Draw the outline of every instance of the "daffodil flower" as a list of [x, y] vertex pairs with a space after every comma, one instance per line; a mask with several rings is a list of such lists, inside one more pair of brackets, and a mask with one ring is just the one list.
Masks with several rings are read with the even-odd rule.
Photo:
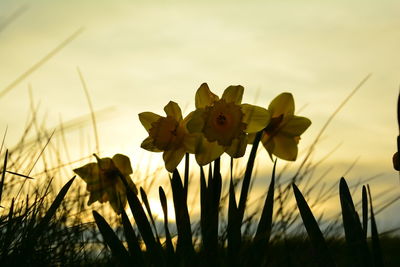
[[163, 152], [163, 157], [166, 169], [170, 172], [173, 172], [182, 159], [185, 153], [194, 153], [197, 141], [197, 135], [188, 133], [186, 128], [186, 124], [190, 116], [188, 116], [183, 120], [181, 110], [177, 103], [171, 101], [163, 108], [167, 116], [163, 117], [151, 112], [144, 112], [139, 114], [139, 119], [149, 135], [142, 143], [141, 147], [149, 151], [156, 152]]
[[274, 155], [282, 159], [290, 161], [295, 161], [298, 153], [298, 144], [300, 139], [300, 135], [311, 125], [311, 121], [307, 118], [294, 115], [295, 106], [292, 94], [287, 92], [279, 95], [274, 99], [273, 99], [268, 108], [271, 114], [271, 120], [267, 127], [264, 129], [261, 141], [271, 157]]
[[211, 92], [207, 84], [203, 83], [196, 92], [195, 101], [196, 109], [192, 114], [187, 126], [190, 133], [201, 133], [203, 137], [198, 143], [196, 151], [196, 160], [201, 166], [209, 163], [217, 158], [225, 152], [235, 159], [244, 155], [247, 143], [247, 133], [253, 133], [262, 130], [268, 123], [270, 119], [270, 113], [265, 109], [257, 106], [246, 104], [241, 104], [244, 88], [239, 85], [226, 88], [221, 98]]
[[131, 162], [127, 156], [121, 154], [117, 154], [110, 158], [100, 158], [96, 155], [97, 162], [87, 164], [79, 168], [72, 170], [78, 175], [87, 183], [87, 190], [91, 193], [87, 204], [90, 205], [98, 200], [101, 203], [109, 201], [113, 209], [117, 214], [121, 213], [125, 206], [127, 201], [126, 193], [126, 189], [121, 176], [125, 179], [130, 189], [137, 193], [137, 190], [135, 185], [130, 178], [130, 174], [132, 174]]

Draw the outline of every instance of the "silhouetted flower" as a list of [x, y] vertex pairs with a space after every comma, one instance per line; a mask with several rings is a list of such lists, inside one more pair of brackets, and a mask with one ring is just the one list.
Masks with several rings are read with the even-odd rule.
[[109, 201], [113, 209], [117, 214], [121, 213], [125, 206], [127, 201], [126, 192], [126, 188], [122, 180], [123, 177], [131, 189], [137, 194], [137, 190], [135, 185], [131, 180], [130, 175], [132, 171], [130, 160], [127, 156], [118, 153], [111, 158], [100, 158], [94, 154], [98, 162], [87, 164], [79, 168], [72, 170], [78, 175], [87, 183], [87, 190], [91, 193], [87, 204], [90, 205], [98, 200], [101, 203]]

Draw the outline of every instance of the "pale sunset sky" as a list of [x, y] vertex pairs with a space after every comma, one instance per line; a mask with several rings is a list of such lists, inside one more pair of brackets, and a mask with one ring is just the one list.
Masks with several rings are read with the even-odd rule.
[[[220, 95], [227, 86], [240, 84], [245, 87], [243, 102], [267, 107], [270, 101], [281, 92], [292, 92], [300, 115], [310, 118], [313, 124], [304, 134], [299, 145], [300, 160], [326, 121], [336, 108], [362, 79], [371, 73], [371, 77], [341, 111], [327, 129], [316, 149], [315, 160], [320, 159], [340, 144], [338, 148], [319, 168], [320, 173], [333, 168], [324, 178], [326, 183], [335, 183], [357, 158], [356, 166], [346, 175], [349, 184], [379, 174], [379, 178], [369, 182], [374, 196], [391, 188], [388, 199], [400, 194], [399, 174], [392, 169], [392, 156], [396, 149], [397, 124], [396, 105], [400, 82], [400, 0], [367, 1], [363, 0], [337, 1], [260, 1], [136, 1], [120, 0], [112, 1], [44, 0], [28, 1], [0, 0], [0, 92], [74, 32], [83, 26], [83, 32], [52, 58], [0, 98], [0, 131], [8, 127], [6, 146], [11, 148], [22, 134], [30, 109], [29, 89], [30, 84], [35, 103], [40, 103], [39, 115], [45, 118], [49, 131], [59, 124], [60, 117], [65, 122], [89, 113], [89, 109], [77, 70], [78, 66], [86, 81], [95, 111], [110, 108], [107, 114], [97, 118], [102, 157], [122, 153], [130, 156], [134, 168], [142, 168], [143, 161], [152, 159], [151, 169], [162, 164], [160, 155], [154, 155], [140, 148], [140, 143], [147, 135], [136, 114], [145, 111], [150, 111], [163, 115], [163, 107], [171, 100], [177, 102], [186, 114], [194, 108], [194, 95], [201, 83], [207, 82], [213, 92]], [[78, 159], [94, 152], [95, 146], [91, 125], [89, 120], [84, 128], [68, 134], [72, 159]], [[384, 230], [400, 226], [400, 201], [377, 217]], [[272, 164], [264, 150], [260, 150], [259, 179], [255, 192], [265, 192]], [[334, 199], [320, 210], [339, 210], [338, 200]], [[9, 16], [22, 7], [23, 12], [8, 24]], [[82, 138], [91, 142], [82, 149]], [[77, 167], [87, 162], [79, 162], [70, 168]], [[298, 162], [291, 165], [295, 171]]]

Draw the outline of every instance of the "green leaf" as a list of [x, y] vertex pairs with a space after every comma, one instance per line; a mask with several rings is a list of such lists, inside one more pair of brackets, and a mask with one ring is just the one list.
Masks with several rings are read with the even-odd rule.
[[344, 178], [341, 178], [339, 187], [339, 191], [342, 213], [343, 224], [345, 232], [346, 243], [347, 243], [349, 249], [348, 253], [352, 258], [354, 266], [371, 266], [372, 263], [366, 240], [365, 240], [359, 217], [357, 213], [347, 184]]
[[122, 223], [124, 230], [124, 234], [127, 242], [128, 248], [128, 250], [131, 256], [131, 260], [134, 266], [143, 266], [145, 265], [143, 256], [143, 252], [141, 250], [137, 236], [134, 230], [124, 209], [122, 209], [121, 215]]
[[367, 195], [366, 188], [364, 185], [362, 188], [362, 228], [364, 236], [364, 240], [365, 239], [367, 238], [368, 226], [368, 200]]
[[184, 191], [186, 202], [187, 202], [188, 187], [189, 181], [189, 153], [186, 153], [185, 156], [185, 162], [184, 179]]
[[143, 189], [144, 188], [140, 187], [140, 192], [142, 200], [145, 205], [145, 207], [149, 216], [155, 233], [157, 241], [160, 244], [159, 236], [158, 235], [156, 226], [154, 220], [149, 203], [147, 196], [147, 195]]
[[200, 221], [202, 236], [203, 247], [206, 247], [206, 243], [207, 241], [205, 237], [207, 234], [206, 235], [207, 230], [206, 230], [208, 223], [209, 225], [208, 221], [209, 217], [207, 216], [209, 212], [209, 210], [207, 198], [207, 188], [205, 176], [204, 171], [202, 166], [200, 166], [200, 204], [201, 208]]
[[[266, 198], [260, 219], [255, 236], [253, 240], [252, 261], [252, 266], [260, 266], [262, 262], [265, 258], [267, 248], [271, 233], [272, 225], [273, 208], [274, 200], [275, 171], [276, 169], [276, 160], [275, 160], [271, 178], [271, 180]], [[262, 257], [259, 255], [265, 255]]]
[[127, 197], [130, 208], [133, 216], [138, 227], [140, 233], [146, 246], [146, 248], [149, 253], [154, 264], [158, 266], [163, 266], [163, 262], [164, 262], [162, 253], [161, 248], [157, 242], [156, 242], [149, 222], [141, 204], [137, 196], [129, 186], [124, 176], [120, 173], [120, 178], [124, 184], [126, 189]]
[[296, 200], [303, 222], [308, 234], [315, 252], [316, 259], [318, 266], [336, 266], [336, 265], [330, 253], [318, 224], [301, 192], [300, 191], [297, 186], [293, 182], [292, 186], [293, 186], [294, 193]]
[[51, 219], [62, 202], [69, 189], [73, 182], [75, 178], [75, 176], [67, 182], [62, 188], [58, 194], [43, 218], [34, 230], [35, 236], [35, 237], [41, 235], [48, 225]]
[[206, 205], [206, 210], [202, 211], [205, 221], [202, 225], [202, 233], [203, 247], [205, 251], [206, 261], [208, 265], [218, 265], [218, 240], [219, 218], [219, 208], [222, 184], [222, 180], [220, 172], [220, 158], [217, 158], [214, 162], [214, 169], [213, 171], [210, 164], [209, 176], [208, 185], [206, 188], [205, 199]]
[[174, 249], [168, 225], [168, 212], [167, 199], [164, 191], [162, 187], [160, 185], [159, 190], [159, 195], [162, 208], [164, 216], [164, 223], [166, 242], [166, 247], [168, 266], [172, 266], [173, 265]]
[[246, 206], [247, 198], [250, 185], [250, 182], [254, 165], [256, 155], [259, 143], [261, 139], [262, 133], [264, 131], [261, 131], [256, 134], [249, 157], [247, 164], [243, 181], [242, 186], [239, 202], [238, 209], [238, 214], [240, 223], [242, 222]]
[[377, 228], [375, 217], [373, 209], [371, 193], [369, 185], [368, 186], [367, 184], [370, 203], [371, 219], [371, 230], [372, 248], [372, 252], [375, 266], [384, 266], [383, 260], [382, 251], [380, 243], [379, 234]]
[[239, 264], [238, 260], [239, 258], [239, 253], [241, 245], [241, 221], [239, 212], [237, 206], [235, 197], [235, 193], [232, 175], [233, 163], [233, 159], [231, 159], [231, 164], [230, 168], [231, 174], [230, 180], [229, 195], [228, 218], [227, 238], [228, 238], [228, 266], [234, 266]]
[[176, 222], [178, 234], [177, 247], [177, 253], [181, 255], [181, 259], [184, 265], [189, 263], [193, 260], [194, 254], [194, 250], [192, 242], [192, 236], [190, 220], [183, 187], [182, 183], [181, 178], [176, 168], [173, 172], [172, 179], [170, 180], [172, 189], [175, 212]]
[[113, 256], [118, 262], [120, 264], [124, 266], [130, 266], [131, 264], [130, 260], [129, 255], [125, 248], [112, 229], [101, 215], [95, 211], [92, 211], [96, 223], [107, 245], [108, 245], [112, 252]]

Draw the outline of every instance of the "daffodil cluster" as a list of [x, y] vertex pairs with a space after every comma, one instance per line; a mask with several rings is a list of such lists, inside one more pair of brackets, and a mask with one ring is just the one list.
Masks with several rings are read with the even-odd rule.
[[210, 163], [225, 153], [234, 158], [242, 157], [245, 153], [247, 144], [253, 143], [255, 133], [262, 131], [262, 142], [270, 156], [274, 155], [285, 160], [294, 161], [297, 157], [297, 145], [300, 139], [300, 135], [310, 126], [311, 121], [307, 118], [294, 115], [294, 103], [293, 96], [289, 93], [284, 93], [275, 98], [267, 109], [254, 105], [241, 103], [244, 91], [241, 85], [227, 87], [220, 98], [211, 91], [206, 83], [203, 83], [196, 92], [195, 99], [195, 110], [191, 112], [183, 119], [179, 105], [172, 101], [167, 104], [164, 109], [166, 116], [164, 117], [151, 112], [144, 112], [139, 114], [139, 119], [149, 135], [142, 143], [141, 147], [147, 150], [155, 152], [163, 152], [163, 157], [166, 169], [171, 172], [175, 169], [182, 159], [185, 153], [195, 154], [197, 164], [204, 165]]

